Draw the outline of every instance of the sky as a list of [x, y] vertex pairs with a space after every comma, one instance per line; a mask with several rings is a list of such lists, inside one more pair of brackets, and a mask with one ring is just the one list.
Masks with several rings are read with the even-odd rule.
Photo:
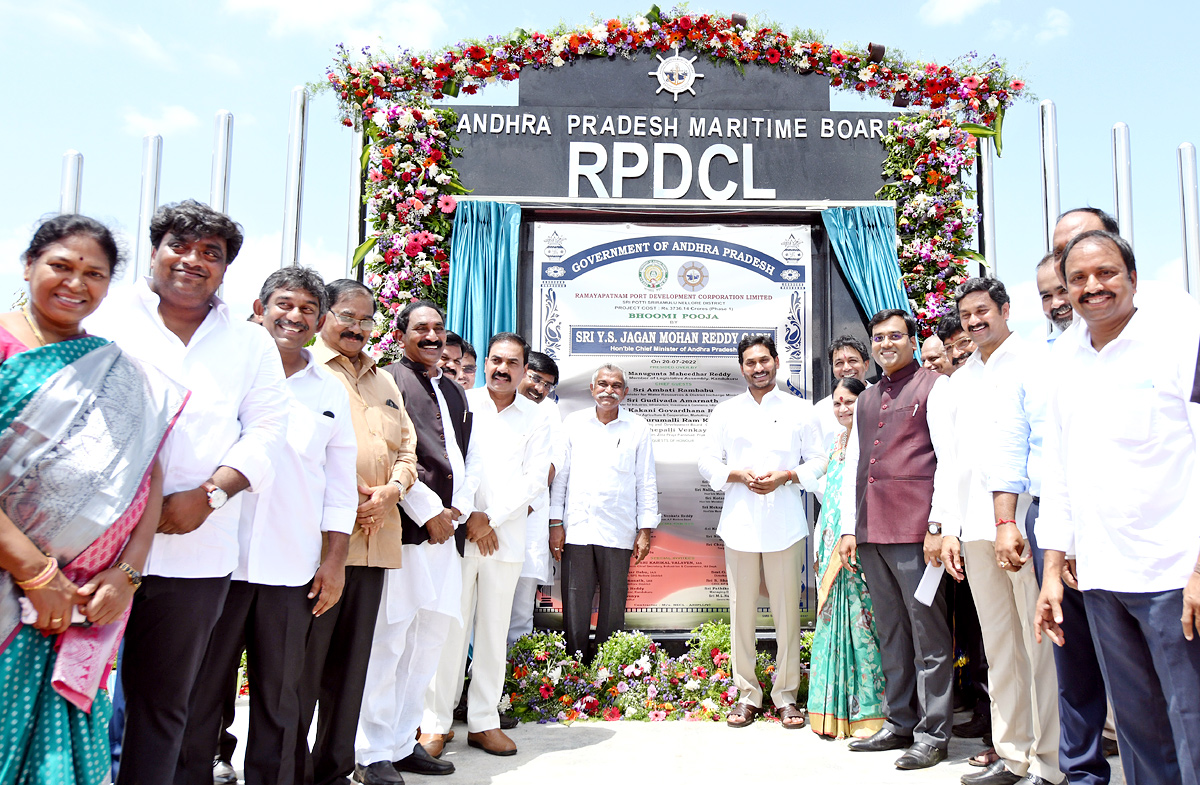
[[[515, 4], [461, 0], [202, 0], [190, 3], [48, 0], [35, 3], [0, 0], [0, 107], [0, 309], [7, 309], [23, 289], [19, 257], [40, 217], [58, 211], [63, 154], [72, 149], [84, 154], [81, 212], [101, 219], [117, 230], [132, 253], [139, 204], [142, 137], [150, 132], [163, 135], [160, 202], [209, 197], [215, 113], [227, 109], [235, 115], [229, 212], [245, 228], [246, 244], [226, 277], [225, 294], [236, 312], [247, 312], [263, 278], [280, 263], [290, 93], [298, 85], [322, 81], [337, 43], [427, 49], [522, 28], [530, 30], [645, 12], [650, 2], [563, 3], [528, 0]], [[1062, 208], [1089, 205], [1113, 211], [1111, 128], [1116, 121], [1129, 124], [1132, 138], [1134, 239], [1140, 276], [1183, 285], [1176, 149], [1183, 142], [1200, 143], [1200, 102], [1178, 92], [1190, 84], [1188, 59], [1200, 21], [1200, 3], [1148, 1], [1137, 4], [1056, 0], [904, 0], [814, 4], [751, 0], [727, 6], [690, 4], [689, 11], [743, 12], [778, 24], [784, 30], [813, 28], [833, 44], [875, 41], [920, 60], [944, 62], [972, 50], [1005, 58], [1038, 97], [1057, 104]], [[1013, 327], [1032, 333], [1043, 327], [1032, 270], [1043, 252], [1038, 105], [1035, 100], [1012, 107], [1004, 123], [1004, 155], [994, 163], [998, 275], [1011, 290]], [[334, 98], [325, 92], [310, 100], [300, 259], [331, 279], [345, 272], [351, 134], [339, 124]], [[835, 92], [833, 109], [887, 108], [885, 104]], [[513, 103], [514, 91], [487, 89], [479, 97], [486, 103]]]

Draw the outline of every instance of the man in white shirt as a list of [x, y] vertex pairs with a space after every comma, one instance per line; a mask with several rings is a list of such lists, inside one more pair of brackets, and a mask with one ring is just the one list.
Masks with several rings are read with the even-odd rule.
[[421, 721], [425, 696], [451, 628], [460, 625], [462, 579], [459, 546], [466, 541], [459, 523], [473, 511], [473, 485], [468, 479], [464, 461], [472, 422], [463, 389], [439, 367], [447, 334], [442, 311], [433, 303], [418, 300], [407, 305], [397, 317], [397, 333], [403, 353], [399, 361], [386, 367], [404, 398], [405, 408], [417, 432], [416, 453], [418, 478], [401, 503], [403, 531], [403, 568], [386, 572], [384, 594], [375, 625], [355, 743], [356, 781], [370, 785], [402, 782], [398, 772], [443, 775], [455, 771], [452, 762], [438, 760], [414, 739]]
[[996, 518], [988, 475], [1000, 443], [1000, 424], [1007, 390], [1020, 384], [1029, 374], [1046, 372], [1045, 364], [1034, 362], [1034, 350], [1008, 329], [1009, 296], [999, 279], [976, 277], [965, 282], [958, 292], [957, 307], [962, 324], [977, 348], [950, 380], [948, 398], [952, 409], [958, 515], [944, 526], [941, 559], [955, 581], [968, 576], [987, 655], [993, 745], [999, 758], [979, 773], [963, 775], [964, 785], [982, 782], [992, 785], [1046, 785], [1062, 779], [1058, 763], [1059, 728], [1056, 673], [1049, 643], [1037, 643], [1028, 632], [1028, 621], [1035, 613], [1039, 589], [1032, 562], [1014, 565], [997, 550], [999, 528], [1024, 536], [1024, 513], [1032, 498], [1022, 492], [1017, 508], [1002, 519]]
[[[1193, 314], [1136, 307], [1137, 269], [1131, 247], [1116, 234], [1093, 230], [1074, 237], [1064, 248], [1059, 268], [1074, 310], [1084, 321], [1056, 339], [1053, 351], [1056, 382], [1050, 393], [1044, 447], [1042, 501], [1036, 535], [1046, 557], [1036, 625], [1039, 638], [1046, 631], [1057, 644], [1080, 633], [1064, 623], [1061, 607], [1064, 580], [1078, 582], [1115, 715], [1123, 765], [1128, 782], [1196, 782], [1200, 766], [1200, 591], [1200, 479], [1197, 475], [1197, 435], [1200, 430], [1200, 411], [1190, 399], [1195, 372], [1190, 351], [1161, 353], [1163, 336], [1189, 348], [1200, 342], [1200, 326]], [[1074, 570], [1066, 561], [1074, 553]]]
[[[244, 496], [238, 532], [239, 558], [221, 616], [214, 629], [190, 701], [188, 729], [175, 782], [205, 785], [212, 779], [213, 740], [219, 731], [227, 673], [237, 670], [243, 648], [247, 651], [248, 674], [252, 684], [249, 733], [244, 766], [247, 782], [293, 783], [295, 757], [279, 753], [294, 748], [299, 720], [299, 687], [310, 620], [338, 602], [344, 581], [344, 563], [357, 506], [355, 467], [357, 449], [346, 390], [303, 346], [315, 333], [329, 308], [324, 283], [314, 270], [288, 266], [269, 275], [253, 308], [277, 346], [287, 381], [287, 395], [280, 403], [288, 418], [286, 445], [272, 456], [275, 477], [261, 492]], [[323, 534], [330, 543], [322, 559]]]
[[934, 369], [948, 376], [957, 371], [976, 349], [970, 337], [964, 329], [957, 312], [952, 310], [943, 316], [936, 328], [936, 333], [943, 346], [949, 365], [946, 369]]
[[468, 642], [473, 638], [472, 678], [468, 699], [468, 745], [495, 755], [514, 755], [518, 748], [500, 728], [497, 708], [502, 696], [506, 662], [506, 639], [514, 592], [525, 557], [525, 518], [529, 507], [544, 489], [550, 465], [549, 423], [536, 404], [517, 394], [517, 385], [527, 369], [528, 346], [519, 335], [505, 332], [491, 337], [485, 360], [486, 387], [472, 389], [466, 394], [473, 417], [472, 437], [466, 458], [467, 476], [478, 483], [473, 512], [467, 519], [467, 541], [463, 556], [462, 629], [451, 630], [426, 703], [422, 734], [449, 734], [453, 708], [461, 697]]
[[939, 337], [935, 334], [925, 339], [921, 347], [922, 365], [929, 369], [947, 376], [951, 375], [953, 369], [944, 345]]
[[[270, 480], [272, 460], [284, 443], [285, 415], [278, 404], [287, 396], [279, 353], [264, 329], [235, 317], [215, 294], [243, 241], [240, 229], [229, 217], [191, 200], [159, 208], [150, 225], [152, 253], [150, 276], [109, 297], [87, 324], [88, 331], [115, 341], [127, 353], [156, 368], [191, 391], [190, 399], [160, 454], [164, 477], [162, 518], [147, 563], [147, 575], [135, 598], [125, 638], [121, 672], [127, 707], [119, 783], [165, 783], [173, 781], [188, 719], [188, 701], [211, 633], [220, 613], [239, 557], [238, 528], [243, 490], [258, 490]], [[211, 775], [214, 736], [206, 750], [206, 765]]]
[[[1036, 282], [1044, 314], [1053, 325], [1056, 331], [1055, 335], [1064, 331], [1072, 325], [1074, 320], [1074, 313], [1069, 301], [1064, 283], [1059, 279], [1057, 271], [1057, 257], [1052, 252], [1047, 254], [1039, 261], [1036, 271]], [[1089, 226], [1088, 228], [1103, 228], [1098, 222], [1097, 226]], [[1052, 336], [1050, 342], [1054, 341]]]
[[[587, 662], [612, 633], [623, 629], [631, 556], [638, 565], [649, 552], [652, 532], [659, 523], [656, 475], [651, 432], [645, 419], [619, 406], [628, 392], [623, 370], [614, 364], [604, 364], [594, 373], [590, 388], [596, 407], [573, 412], [562, 425], [567, 445], [565, 461], [553, 480], [550, 509], [550, 549], [555, 559], [562, 562], [563, 611], [567, 652], [582, 652]], [[588, 650], [592, 602], [599, 587], [599, 597], [595, 642]]]
[[723, 539], [729, 592], [733, 678], [739, 697], [726, 722], [731, 727], [747, 727], [761, 711], [763, 695], [756, 674], [756, 621], [761, 576], [765, 580], [779, 647], [771, 698], [786, 729], [802, 728], [805, 715], [796, 703], [799, 680], [800, 621], [799, 616], [801, 564], [808, 527], [801, 486], [813, 489], [827, 462], [817, 433], [816, 414], [809, 402], [776, 389], [778, 356], [773, 339], [764, 335], [744, 337], [737, 348], [740, 369], [749, 386], [747, 392], [717, 404], [710, 415], [705, 436], [698, 442], [700, 475], [716, 490], [725, 493], [717, 534]]
[[[866, 345], [859, 339], [849, 335], [842, 335], [832, 341], [828, 348], [829, 361], [834, 380], [845, 378], [855, 378], [870, 386], [866, 379], [870, 363]], [[832, 393], [814, 406], [823, 454], [828, 454], [834, 442], [845, 430], [838, 422], [834, 410]]]

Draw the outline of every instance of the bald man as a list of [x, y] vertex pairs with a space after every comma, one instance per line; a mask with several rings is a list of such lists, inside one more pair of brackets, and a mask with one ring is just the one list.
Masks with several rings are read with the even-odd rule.
[[938, 335], [931, 335], [922, 344], [921, 349], [922, 363], [924, 367], [944, 375], [949, 376], [953, 370], [951, 361], [947, 355], [944, 345]]

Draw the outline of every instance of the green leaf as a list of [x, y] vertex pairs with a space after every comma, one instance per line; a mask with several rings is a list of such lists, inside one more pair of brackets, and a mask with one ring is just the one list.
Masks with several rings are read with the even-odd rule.
[[646, 19], [652, 23], [659, 23], [661, 19], [661, 13], [660, 9], [656, 4], [652, 4], [645, 16]]
[[364, 143], [361, 155], [360, 156], [360, 168], [365, 173], [369, 158], [371, 148], [369, 143]]
[[963, 252], [962, 256], [985, 267], [990, 268], [990, 266], [987, 262], [985, 257], [979, 253], [971, 250], [967, 250]]
[[958, 127], [977, 137], [993, 137], [997, 135], [998, 131], [990, 127], [971, 123], [963, 123]]
[[997, 112], [995, 134], [994, 140], [997, 158], [1001, 157], [1002, 153], [1002, 145], [1001, 134], [1004, 115], [1004, 107], [1000, 106]]
[[355, 249], [351, 266], [353, 267], [359, 265], [365, 257], [375, 246], [377, 242], [378, 237], [371, 237]]

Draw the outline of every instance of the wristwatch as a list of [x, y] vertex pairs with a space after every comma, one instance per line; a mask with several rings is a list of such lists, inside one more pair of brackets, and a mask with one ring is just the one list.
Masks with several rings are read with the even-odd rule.
[[208, 503], [211, 509], [215, 511], [221, 508], [228, 501], [228, 494], [218, 486], [210, 482], [205, 482], [201, 486], [206, 492]]
[[937, 535], [941, 534], [941, 524], [939, 523], [930, 522], [928, 525], [928, 533], [932, 535]]
[[143, 578], [141, 573], [126, 562], [120, 562], [115, 567], [125, 573], [135, 590], [142, 584]]

